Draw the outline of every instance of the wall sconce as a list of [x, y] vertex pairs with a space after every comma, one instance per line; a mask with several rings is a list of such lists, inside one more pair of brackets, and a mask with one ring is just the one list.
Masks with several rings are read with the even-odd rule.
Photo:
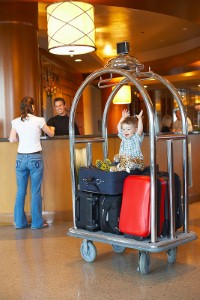
[[[130, 104], [131, 102], [131, 87], [127, 85], [123, 85], [120, 89], [115, 96], [113, 100], [113, 104]], [[114, 88], [115, 87], [111, 88], [114, 89]]]
[[94, 11], [93, 5], [87, 3], [76, 1], [67, 1], [65, 2], [59, 2], [51, 4], [47, 6], [47, 18], [48, 46], [49, 52], [59, 55], [78, 55], [87, 53], [92, 52], [96, 50], [95, 41]]

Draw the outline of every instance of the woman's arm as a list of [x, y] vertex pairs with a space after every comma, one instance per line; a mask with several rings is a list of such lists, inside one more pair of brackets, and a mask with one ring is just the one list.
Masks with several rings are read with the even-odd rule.
[[53, 137], [55, 133], [55, 127], [49, 126], [48, 126], [45, 124], [42, 128], [42, 129], [48, 136]]
[[13, 127], [10, 132], [10, 134], [8, 140], [11, 142], [9, 143], [18, 142], [19, 138], [18, 140], [18, 136], [16, 131]]

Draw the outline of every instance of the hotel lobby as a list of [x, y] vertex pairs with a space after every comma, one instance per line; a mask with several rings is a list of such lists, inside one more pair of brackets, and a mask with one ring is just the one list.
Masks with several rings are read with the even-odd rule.
[[[123, 299], [127, 300], [182, 299], [199, 300], [200, 244], [198, 237], [200, 233], [200, 194], [199, 151], [200, 113], [194, 107], [200, 103], [200, 23], [199, 15], [200, 2], [196, 0], [169, 1], [162, 4], [158, 1], [125, 0], [124, 2], [95, 0], [89, 2], [95, 7], [95, 22], [96, 38], [94, 51], [83, 55], [62, 55], [52, 54], [48, 48], [47, 15], [47, 6], [57, 1], [0, 1], [0, 74], [1, 78], [0, 103], [0, 163], [1, 167], [0, 236], [1, 269], [0, 278], [0, 299], [5, 300], [62, 300]], [[120, 253], [104, 240], [95, 239], [93, 235], [87, 240], [94, 243], [97, 253], [94, 261], [88, 262], [83, 257], [83, 237], [71, 234], [75, 222], [74, 193], [78, 185], [73, 176], [78, 174], [78, 168], [88, 162], [94, 166], [97, 159], [113, 158], [118, 151], [120, 143], [117, 133], [117, 123], [121, 115], [122, 109], [129, 109], [132, 115], [138, 114], [141, 108], [144, 112], [144, 140], [142, 146], [145, 166], [150, 166], [152, 179], [156, 166], [161, 171], [173, 171], [180, 175], [182, 187], [182, 204], [184, 215], [183, 227], [176, 234], [171, 221], [171, 234], [161, 250], [152, 251], [151, 243], [157, 243], [157, 236], [152, 233], [149, 249], [148, 272], [141, 272], [141, 247], [127, 247]], [[69, 135], [50, 138], [41, 135], [42, 154], [44, 163], [44, 176], [42, 186], [42, 217], [49, 227], [33, 230], [29, 227], [16, 230], [14, 222], [14, 212], [16, 189], [15, 163], [18, 143], [9, 143], [8, 138], [11, 127], [11, 120], [19, 116], [19, 105], [21, 98], [28, 94], [34, 97], [36, 115], [43, 117], [47, 120], [56, 114], [53, 101], [55, 97], [63, 97], [66, 101], [66, 112], [78, 125], [80, 136], [74, 137], [71, 122]], [[87, 84], [79, 98], [78, 92], [91, 75], [100, 70], [104, 73], [109, 64], [114, 65], [117, 57], [125, 57], [130, 65], [134, 61], [134, 70], [125, 70], [125, 76], [131, 77], [131, 98], [129, 103], [117, 104], [113, 102], [109, 95], [113, 95], [113, 87], [124, 78], [115, 75], [118, 71], [115, 65], [110, 80], [97, 76]], [[194, 128], [190, 133], [183, 125], [183, 132], [174, 138], [175, 134], [167, 138], [160, 131], [161, 121], [164, 115], [169, 114], [174, 117], [180, 101], [184, 106], [184, 111], [191, 120]], [[31, 187], [29, 182], [26, 196], [25, 211], [29, 222], [31, 222]], [[129, 42], [130, 48], [127, 53], [117, 54], [117, 42]], [[167, 243], [175, 245], [177, 258], [169, 262], [168, 251], [170, 247]], [[186, 237], [181, 243], [175, 241], [180, 232]], [[110, 100], [110, 106], [105, 119], [104, 113]], [[167, 90], [168, 84], [168, 80], [173, 86], [172, 90]], [[152, 212], [154, 208], [154, 194], [151, 199]], [[160, 78], [164, 78], [166, 86], [162, 86]], [[151, 225], [155, 216], [151, 211]], [[98, 141], [103, 141], [103, 147]], [[192, 238], [187, 237], [190, 233]]]

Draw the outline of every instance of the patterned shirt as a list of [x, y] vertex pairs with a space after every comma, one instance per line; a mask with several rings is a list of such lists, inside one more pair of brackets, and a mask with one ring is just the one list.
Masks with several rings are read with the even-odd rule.
[[124, 154], [133, 157], [142, 157], [143, 159], [143, 155], [140, 147], [144, 139], [144, 134], [140, 135], [136, 133], [132, 136], [128, 138], [127, 138], [123, 135], [121, 131], [118, 134], [122, 141], [121, 141], [119, 153], [120, 155]]

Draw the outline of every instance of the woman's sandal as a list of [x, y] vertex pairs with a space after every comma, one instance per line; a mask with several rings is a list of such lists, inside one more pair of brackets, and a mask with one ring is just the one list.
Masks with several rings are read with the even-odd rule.
[[17, 227], [14, 228], [18, 229], [24, 229], [30, 227], [31, 227], [31, 223], [27, 223], [25, 226]]
[[30, 229], [35, 229], [33, 230], [45, 228], [49, 227], [49, 224], [45, 223], [40, 227], [33, 227]]

